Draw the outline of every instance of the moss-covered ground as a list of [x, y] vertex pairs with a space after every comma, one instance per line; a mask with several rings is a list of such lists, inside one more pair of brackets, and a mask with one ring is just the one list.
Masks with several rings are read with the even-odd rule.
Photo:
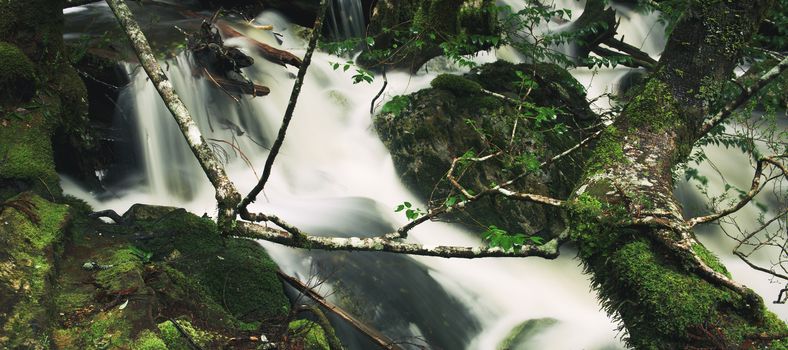
[[289, 302], [275, 273], [277, 267], [256, 242], [239, 239], [221, 239], [211, 219], [199, 217], [177, 208], [136, 205], [125, 214], [123, 224], [105, 224], [78, 214], [65, 247], [54, 295], [57, 319], [53, 340], [56, 347], [67, 349], [191, 349], [185, 334], [202, 348], [254, 348], [261, 334], [271, 339], [276, 336], [278, 324], [287, 324]]

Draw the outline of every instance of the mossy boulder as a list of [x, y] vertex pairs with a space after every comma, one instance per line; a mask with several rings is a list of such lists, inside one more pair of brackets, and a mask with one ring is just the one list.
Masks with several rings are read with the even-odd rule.
[[0, 205], [0, 348], [9, 349], [49, 349], [50, 329], [51, 325], [52, 281], [55, 271], [55, 262], [59, 243], [69, 222], [68, 206], [53, 203], [27, 191], [5, 202]]
[[232, 342], [262, 334], [277, 335], [273, 331], [289, 312], [289, 302], [285, 296], [282, 285], [275, 275], [276, 266], [256, 242], [239, 239], [221, 239], [212, 220], [191, 214], [180, 208], [142, 205], [135, 205], [124, 214], [121, 224], [107, 224], [83, 217], [74, 226], [67, 244], [54, 298], [58, 324], [52, 335], [57, 348], [99, 349], [107, 348], [142, 349], [191, 349], [174, 322], [202, 348], [247, 347]]
[[26, 102], [32, 98], [35, 91], [35, 70], [33, 64], [21, 50], [14, 45], [4, 42], [0, 42], [0, 91], [4, 91], [0, 96], [0, 106]]
[[329, 345], [324, 330], [317, 323], [304, 319], [299, 319], [289, 323], [288, 331], [293, 339], [292, 341], [295, 348], [300, 348], [312, 350], [330, 350]]
[[[573, 127], [588, 126], [596, 120], [595, 114], [575, 101], [586, 101], [583, 89], [571, 76], [560, 74], [560, 68], [550, 65], [514, 65], [502, 62], [484, 65], [464, 76], [440, 75], [432, 81], [432, 87], [404, 97], [396, 97], [386, 104], [375, 120], [375, 128], [392, 155], [395, 166], [405, 184], [424, 199], [438, 206], [451, 196], [457, 196], [445, 177], [453, 159], [471, 151], [478, 155], [493, 153], [495, 149], [506, 149], [521, 156], [513, 159], [495, 159], [470, 166], [464, 171], [460, 181], [468, 188], [477, 191], [508, 180], [523, 173], [529, 174], [512, 186], [512, 190], [556, 196], [566, 196], [580, 176], [575, 167], [562, 162], [583, 162], [582, 150], [544, 169], [529, 169], [527, 160], [538, 163], [566, 150], [587, 136], [588, 131], [570, 128], [567, 132], [557, 132], [550, 128], [560, 123]], [[555, 214], [541, 206], [488, 197], [471, 205], [455, 218], [471, 227], [495, 225], [509, 232], [530, 234], [553, 228]], [[537, 127], [523, 115], [520, 103], [524, 105], [551, 108], [557, 112], [555, 119]], [[527, 96], [519, 84], [524, 75], [536, 85]], [[513, 131], [516, 142], [511, 143]]]
[[[207, 218], [201, 218], [182, 209], [136, 205], [124, 217], [145, 217], [150, 219], [134, 221], [134, 225], [144, 232], [156, 232], [149, 239], [145, 239], [141, 244], [144, 249], [153, 253], [154, 259], [164, 259], [172, 267], [205, 288], [215, 300], [226, 307], [231, 314], [242, 320], [253, 321], [264, 319], [272, 319], [285, 316], [289, 310], [289, 303], [283, 292], [283, 285], [276, 275], [278, 267], [268, 256], [260, 245], [251, 240], [231, 238], [223, 239], [218, 233], [215, 223]], [[151, 213], [159, 213], [158, 217]]]
[[483, 88], [480, 84], [474, 81], [461, 76], [449, 74], [440, 74], [431, 81], [431, 86], [436, 89], [441, 89], [450, 91], [458, 95], [470, 95], [478, 93]]
[[55, 117], [59, 104], [49, 98], [36, 99], [34, 104], [25, 108], [20, 108], [0, 116], [0, 147], [0, 189], [0, 199], [6, 198], [22, 191], [31, 189], [41, 195], [50, 198], [60, 196], [59, 178], [56, 173], [52, 156], [53, 152], [50, 138], [56, 122]]

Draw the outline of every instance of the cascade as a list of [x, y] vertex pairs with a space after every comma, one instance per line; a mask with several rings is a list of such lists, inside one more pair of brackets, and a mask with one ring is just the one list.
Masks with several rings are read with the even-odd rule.
[[[328, 279], [319, 291], [341, 306], [356, 306], [359, 316], [392, 338], [444, 349], [494, 349], [516, 325], [529, 320], [556, 319], [557, 323], [546, 326], [522, 348], [585, 349], [622, 348], [615, 324], [599, 307], [586, 275], [582, 274], [571, 248], [562, 249], [561, 257], [550, 262], [539, 259], [480, 259], [472, 260], [411, 257], [381, 253], [309, 252], [261, 242], [285, 272], [305, 280], [315, 275]], [[368, 105], [383, 83], [379, 76], [372, 84], [351, 84], [352, 71], [332, 70], [329, 63], [345, 60], [316, 51], [286, 139], [264, 194], [250, 209], [275, 214], [307, 231], [332, 235], [379, 235], [407, 222], [393, 207], [404, 201], [418, 202], [397, 177], [390, 155], [373, 130]], [[271, 88], [271, 94], [261, 98], [244, 97], [238, 103], [203, 78], [195, 78], [189, 56], [183, 54], [169, 61], [167, 73], [204, 134], [227, 160], [227, 171], [242, 193], [246, 193], [254, 184], [268, 152], [265, 147], [275, 138], [293, 83], [294, 68], [284, 68], [255, 55], [255, 65], [244, 71], [253, 81]], [[123, 212], [135, 202], [179, 206], [196, 213], [215, 214], [213, 191], [202, 173], [169, 114], [142, 70], [128, 63], [127, 71], [134, 78], [119, 101], [127, 116], [136, 121], [137, 149], [144, 166], [145, 182], [112, 198], [100, 200], [65, 179], [64, 188], [95, 206]], [[621, 22], [626, 42], [642, 47], [656, 58], [664, 42], [661, 28], [652, 29], [656, 19], [633, 14]], [[424, 244], [480, 245], [477, 234], [443, 223], [429, 223], [412, 230], [411, 239]], [[338, 0], [332, 2], [332, 35], [343, 38], [364, 33], [359, 0]], [[400, 72], [388, 73], [387, 97], [410, 93], [429, 86], [431, 79], [444, 71], [433, 69], [413, 75]], [[572, 72], [586, 87], [591, 98], [606, 92], [629, 68], [593, 70], [577, 69]], [[281, 47], [301, 56], [306, 44], [281, 15], [271, 11], [262, 13], [255, 21], [283, 28]], [[339, 338], [351, 349], [368, 349], [365, 339], [336, 321]], [[763, 294], [763, 276], [744, 276], [734, 267], [734, 276]], [[280, 45], [270, 32], [244, 33], [272, 45]], [[226, 43], [245, 48], [246, 42], [232, 38]], [[476, 59], [490, 61], [496, 59], [493, 52]], [[497, 54], [515, 61], [503, 48]], [[727, 266], [738, 265], [726, 256]]]
[[338, 40], [363, 36], [365, 31], [364, 22], [364, 15], [361, 0], [331, 0], [331, 2], [327, 16], [327, 21], [330, 37]]

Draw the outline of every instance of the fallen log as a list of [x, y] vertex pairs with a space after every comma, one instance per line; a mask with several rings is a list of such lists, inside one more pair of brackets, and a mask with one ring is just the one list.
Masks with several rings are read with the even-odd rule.
[[241, 37], [243, 38], [253, 45], [261, 56], [268, 60], [283, 66], [290, 65], [298, 68], [302, 63], [301, 58], [289, 52], [275, 48], [269, 45], [248, 37], [234, 29], [226, 21], [218, 20], [215, 25], [220, 31], [225, 38], [230, 38]]
[[229, 94], [235, 93], [236, 94], [245, 94], [259, 97], [268, 95], [271, 91], [268, 87], [257, 84], [250, 84], [216, 75], [211, 74], [205, 70], [203, 70], [204, 75], [210, 80], [226, 91]]
[[342, 309], [328, 301], [301, 281], [280, 271], [277, 271], [278, 276], [284, 281], [325, 308], [329, 311], [351, 324], [356, 329], [364, 334], [383, 349], [396, 350], [403, 350], [398, 344], [389, 339], [378, 331], [360, 321]]

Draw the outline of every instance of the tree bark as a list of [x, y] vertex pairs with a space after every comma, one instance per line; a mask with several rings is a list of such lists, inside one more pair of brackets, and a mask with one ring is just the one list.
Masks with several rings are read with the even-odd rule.
[[738, 347], [754, 343], [750, 338], [759, 334], [785, 334], [786, 326], [763, 307], [762, 300], [752, 291], [733, 281], [720, 263], [697, 241], [682, 214], [680, 204], [672, 194], [674, 186], [672, 167], [686, 159], [694, 144], [702, 135], [699, 127], [712, 111], [708, 110], [709, 101], [700, 92], [720, 91], [761, 19], [770, 1], [736, 2], [693, 2], [671, 36], [660, 62], [638, 96], [630, 102], [615, 123], [606, 129], [586, 167], [586, 175], [574, 194], [569, 213], [570, 238], [579, 244], [579, 255], [586, 270], [592, 274], [592, 281], [606, 310], [620, 319], [628, 333], [627, 342], [635, 348]]

